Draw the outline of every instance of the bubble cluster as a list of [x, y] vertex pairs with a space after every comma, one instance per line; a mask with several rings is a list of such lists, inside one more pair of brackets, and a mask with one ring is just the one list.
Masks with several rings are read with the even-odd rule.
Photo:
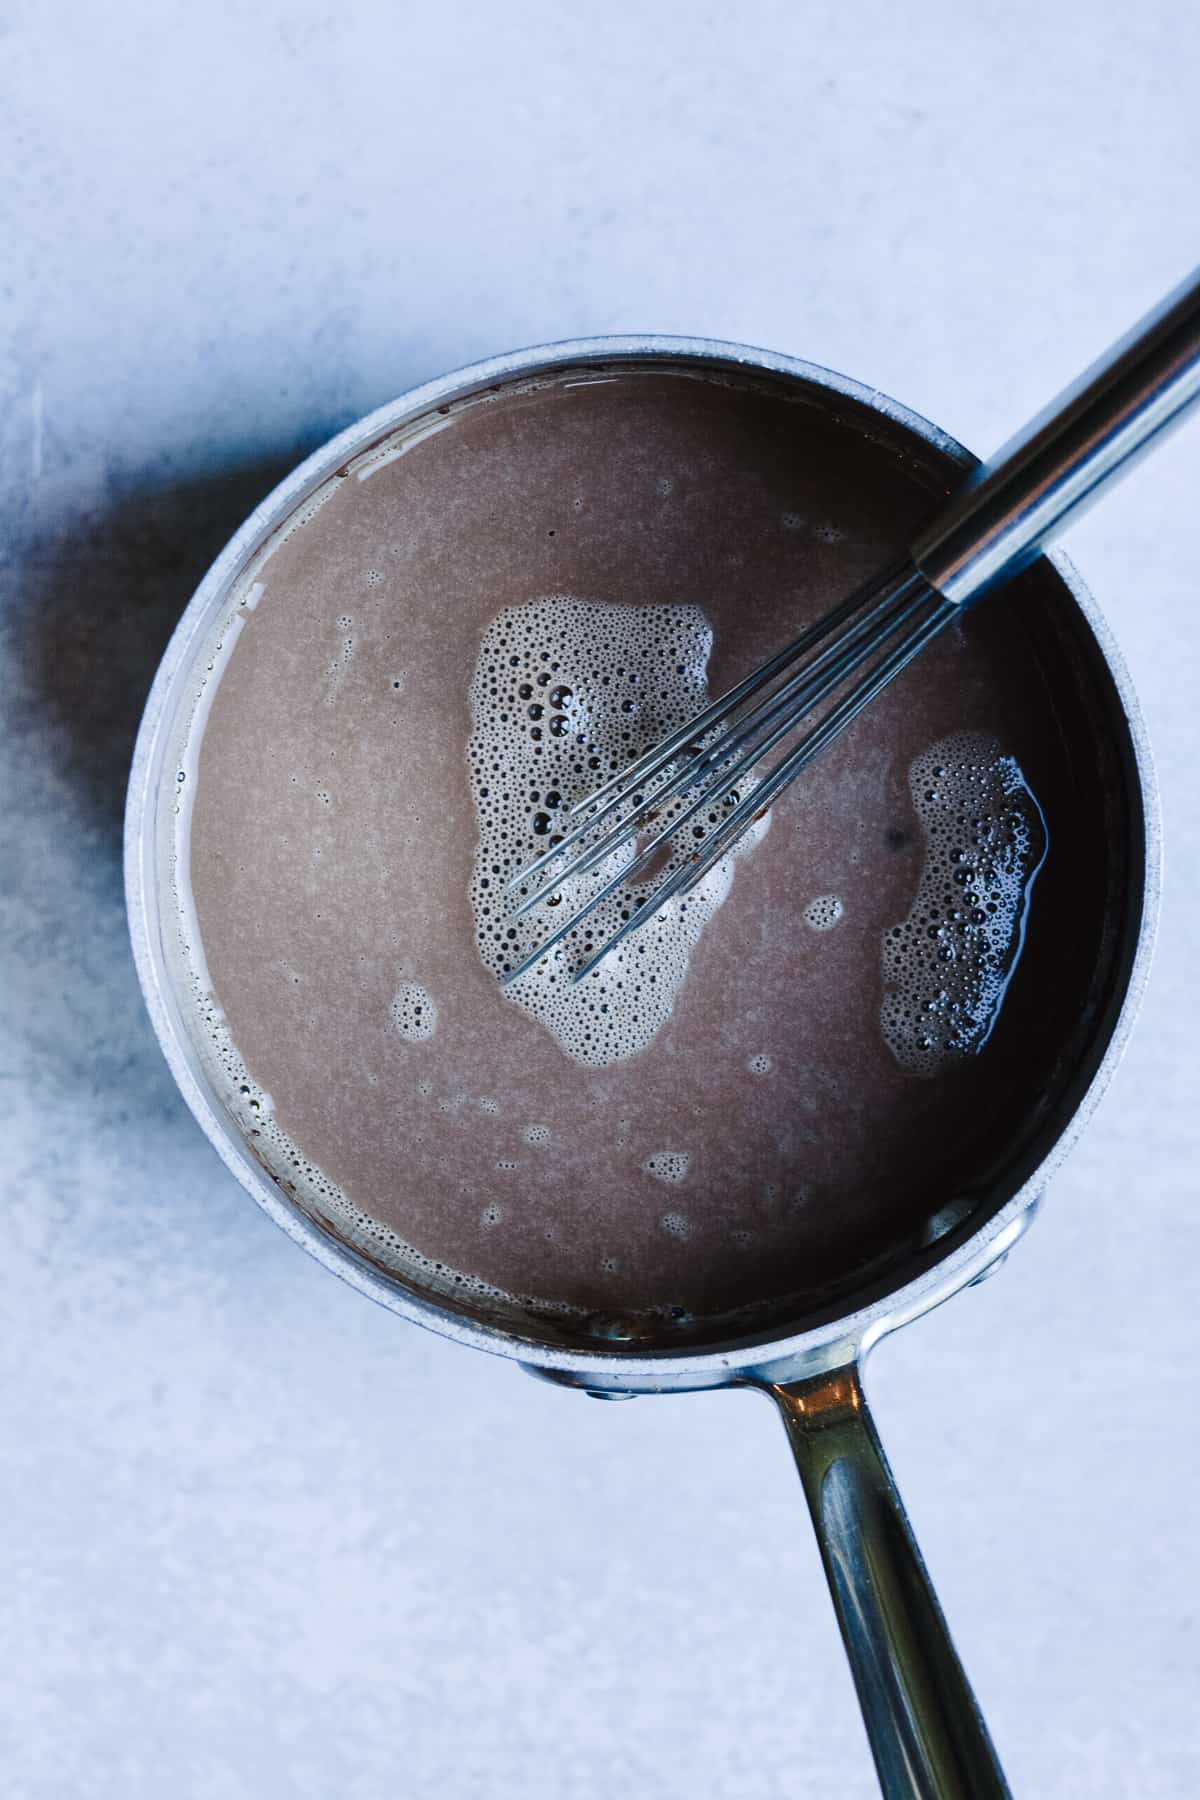
[[552, 1134], [548, 1125], [536, 1123], [532, 1123], [525, 1126], [522, 1133], [524, 1141], [531, 1146], [541, 1146], [547, 1144], [550, 1140]]
[[353, 634], [353, 619], [348, 615], [342, 614], [336, 621], [339, 638], [336, 651], [327, 666], [327, 678], [324, 699], [326, 705], [333, 705], [337, 700], [341, 686], [355, 653], [355, 642]]
[[844, 913], [843, 901], [837, 895], [823, 895], [814, 898], [804, 908], [803, 917], [806, 924], [815, 931], [824, 932], [831, 930], [840, 922]]
[[[449, 1298], [464, 1298], [544, 1313], [563, 1314], [580, 1312], [568, 1303], [515, 1294], [419, 1251], [388, 1226], [363, 1211], [303, 1151], [277, 1121], [271, 1096], [254, 1081], [237, 1049], [220, 1006], [192, 968], [188, 973], [193, 1018], [199, 1027], [196, 1041], [204, 1064], [236, 1126], [259, 1163], [285, 1195], [308, 1211], [333, 1220], [342, 1236], [369, 1256]], [[194, 949], [185, 932], [186, 916], [181, 909], [178, 948], [187, 964]], [[496, 1219], [484, 1223], [499, 1223], [502, 1209], [495, 1205]]]
[[685, 1180], [690, 1162], [690, 1153], [681, 1151], [661, 1151], [652, 1154], [646, 1158], [642, 1165], [643, 1171], [658, 1180], [670, 1185], [678, 1185]]
[[660, 1222], [663, 1230], [670, 1235], [683, 1239], [689, 1236], [690, 1226], [686, 1215], [676, 1212], [669, 1212], [663, 1216]]
[[1016, 762], [990, 736], [963, 733], [942, 740], [915, 760], [910, 771], [910, 787], [926, 840], [925, 863], [909, 917], [889, 929], [884, 938], [881, 1025], [885, 1040], [901, 1068], [927, 1076], [980, 1050], [990, 1034], [1021, 951], [1030, 896], [1048, 847], [1043, 815]]
[[[529, 887], [509, 888], [510, 877], [564, 836], [571, 806], [709, 703], [705, 676], [713, 634], [700, 608], [686, 604], [639, 607], [555, 595], [503, 610], [485, 631], [470, 689], [473, 730], [467, 750], [479, 831], [471, 888], [477, 947], [484, 964], [501, 978], [628, 863], [638, 841], [634, 833], [598, 867], [572, 878], [523, 920], [512, 916]], [[633, 1056], [646, 1047], [669, 1018], [694, 945], [731, 888], [734, 859], [762, 836], [764, 818], [688, 894], [674, 899], [576, 986], [573, 974], [697, 849], [733, 798], [719, 795], [685, 835], [688, 841], [665, 845], [657, 868], [617, 889], [556, 948], [505, 990], [508, 997], [551, 1031], [567, 1054], [583, 1064], [600, 1066]], [[645, 831], [657, 832], [684, 804], [676, 800]]]
[[393, 1025], [401, 1038], [411, 1042], [425, 1041], [433, 1037], [437, 1026], [437, 1011], [436, 1004], [426, 988], [416, 982], [408, 981], [401, 984], [391, 1002], [390, 1013]]
[[769, 1074], [773, 1068], [773, 1060], [770, 1055], [763, 1053], [756, 1053], [749, 1058], [746, 1066], [751, 1073], [760, 1077]]

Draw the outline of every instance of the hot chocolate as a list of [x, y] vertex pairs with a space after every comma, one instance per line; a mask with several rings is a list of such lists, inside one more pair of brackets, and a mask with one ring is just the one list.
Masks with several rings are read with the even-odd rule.
[[903, 431], [841, 397], [761, 378], [631, 366], [579, 369], [477, 395], [368, 450], [298, 511], [251, 568], [197, 685], [197, 712], [181, 759], [177, 890], [197, 1028], [237, 1119], [286, 1189], [374, 1259], [469, 1306], [518, 1311], [621, 1341], [644, 1321], [685, 1334], [717, 1319], [801, 1315], [912, 1238], [960, 1195], [955, 1172], [1020, 1129], [1045, 1079], [1034, 1020], [1068, 1014], [1086, 988], [1092, 945], [1061, 946], [1074, 883], [1089, 880], [1094, 851], [1074, 838], [1071, 768], [1028, 622], [1052, 577], [1034, 569], [1005, 597], [956, 625], [773, 807], [768, 826], [711, 876], [690, 913], [635, 935], [623, 964], [575, 987], [535, 970], [506, 995], [497, 978], [526, 928], [509, 922], [508, 874], [544, 846], [564, 808], [605, 772], [734, 681], [894, 555], [946, 491], [946, 471]]

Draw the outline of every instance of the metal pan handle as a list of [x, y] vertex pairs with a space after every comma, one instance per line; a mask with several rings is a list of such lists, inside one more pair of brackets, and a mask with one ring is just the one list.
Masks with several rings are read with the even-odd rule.
[[997, 1800], [1010, 1794], [973, 1692], [956, 1652], [867, 1408], [856, 1364], [826, 1375], [765, 1388], [780, 1408], [803, 1484], [885, 1800]]

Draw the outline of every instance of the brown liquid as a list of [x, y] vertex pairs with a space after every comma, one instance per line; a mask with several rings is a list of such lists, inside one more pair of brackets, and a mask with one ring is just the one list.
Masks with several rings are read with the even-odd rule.
[[[469, 901], [477, 827], [468, 781], [469, 688], [484, 631], [500, 610], [558, 592], [625, 606], [697, 605], [714, 628], [708, 687], [717, 694], [896, 553], [955, 477], [902, 431], [834, 396], [644, 371], [477, 403], [363, 481], [350, 474], [331, 499], [275, 552], [220, 683], [203, 738], [192, 828], [191, 882], [212, 985], [246, 1066], [298, 1151], [356, 1206], [434, 1262], [510, 1292], [600, 1317], [712, 1318], [746, 1308], [798, 1317], [907, 1244], [1019, 1132], [1049, 1077], [1064, 1022], [1085, 1011], [1103, 874], [1050, 701], [1054, 646], [1034, 648], [1025, 618], [1060, 599], [1049, 571], [1022, 577], [1024, 600], [993, 604], [956, 626], [775, 805], [770, 833], [738, 863], [730, 896], [705, 928], [670, 1017], [643, 1053], [596, 1069], [570, 1059], [545, 1027], [505, 999], [477, 951]], [[907, 781], [910, 764], [940, 737], [963, 731], [991, 733], [1019, 762], [1047, 814], [1052, 848], [1034, 897], [1026, 951], [997, 1028], [982, 1054], [931, 1079], [901, 1071], [880, 1034], [881, 938], [912, 904], [925, 852]], [[432, 1037], [399, 1034], [392, 1003], [408, 982], [428, 990], [438, 1013]], [[684, 1181], [666, 1185], [643, 1166], [661, 1152], [687, 1152]], [[820, 896], [837, 896], [844, 911], [832, 930], [813, 930], [803, 909]]]

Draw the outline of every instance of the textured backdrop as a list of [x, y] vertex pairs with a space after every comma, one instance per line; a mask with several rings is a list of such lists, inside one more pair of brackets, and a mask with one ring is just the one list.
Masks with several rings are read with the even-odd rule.
[[[892, 392], [982, 451], [996, 443], [1187, 270], [1196, 253], [1200, 22], [1185, 2], [948, 4], [453, 4], [8, 3], [0, 11], [0, 467], [2, 471], [0, 742], [0, 1171], [5, 1204], [0, 1360], [0, 1791], [14, 1800], [388, 1800], [396, 1794], [563, 1800], [634, 1792], [674, 1800], [867, 1800], [874, 1780], [798, 1488], [769, 1409], [737, 1394], [601, 1407], [400, 1326], [292, 1249], [227, 1176], [178, 1100], [143, 1015], [126, 944], [119, 875], [121, 793], [137, 715], [165, 637], [208, 559], [275, 478], [333, 430], [417, 380], [501, 348], [580, 333], [652, 329], [738, 338], [825, 362]], [[1200, 425], [1194, 425], [1071, 535], [1070, 547], [1124, 645], [1159, 753], [1169, 876], [1157, 965], [1135, 1043], [1098, 1116], [1005, 1273], [884, 1346], [870, 1372], [880, 1424], [952, 1625], [1018, 1793], [1151, 1800], [1200, 1792], [1196, 1683], [1197, 1082], [1200, 617], [1193, 566]]]

